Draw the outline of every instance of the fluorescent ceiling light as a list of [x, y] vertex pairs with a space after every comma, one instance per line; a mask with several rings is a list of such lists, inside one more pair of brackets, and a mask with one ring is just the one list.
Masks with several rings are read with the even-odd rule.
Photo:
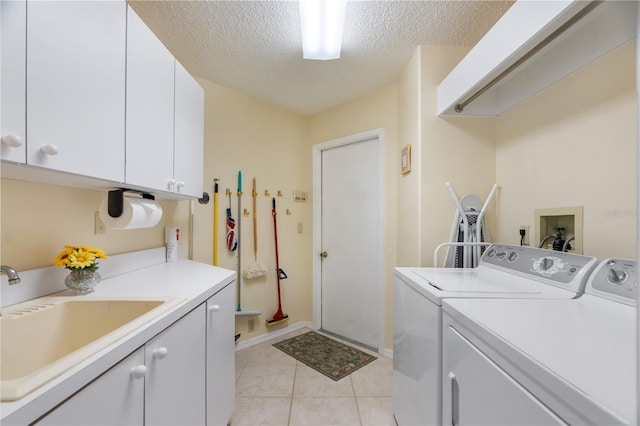
[[302, 34], [303, 55], [304, 59], [323, 60], [338, 59], [340, 56], [346, 10], [346, 0], [299, 0], [299, 9]]

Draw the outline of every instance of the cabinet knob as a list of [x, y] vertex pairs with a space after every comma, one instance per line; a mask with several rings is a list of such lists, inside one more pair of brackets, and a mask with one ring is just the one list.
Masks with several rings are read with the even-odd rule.
[[22, 146], [25, 142], [20, 137], [14, 134], [7, 134], [1, 138], [1, 142], [6, 145], [14, 148]]
[[172, 178], [168, 180], [168, 185], [170, 189], [174, 189], [173, 188], [176, 184], [176, 180]]
[[58, 146], [53, 144], [48, 144], [41, 147], [40, 150], [43, 153], [50, 156], [54, 156], [58, 154], [59, 150]]
[[144, 377], [147, 371], [147, 367], [144, 365], [139, 365], [133, 368], [132, 367], [131, 374], [133, 378], [139, 379]]
[[158, 360], [163, 359], [168, 355], [168, 349], [165, 347], [161, 347], [156, 349], [153, 351], [153, 357]]
[[177, 186], [179, 189], [185, 186], [185, 182], [183, 181], [179, 181], [178, 183], [177, 181]]
[[219, 305], [215, 304], [211, 305], [210, 304], [209, 309], [210, 311], [217, 312], [221, 309]]

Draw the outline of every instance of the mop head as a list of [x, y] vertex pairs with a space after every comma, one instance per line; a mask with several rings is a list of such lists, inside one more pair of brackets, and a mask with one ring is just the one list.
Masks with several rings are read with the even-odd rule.
[[256, 262], [243, 271], [243, 277], [246, 279], [250, 279], [259, 277], [264, 276], [266, 276], [267, 272], [266, 266], [258, 262]]
[[273, 326], [273, 325], [287, 321], [288, 321], [288, 316], [287, 314], [283, 314], [281, 317], [277, 318], [275, 317], [271, 319], [266, 320], [266, 325], [269, 326]]

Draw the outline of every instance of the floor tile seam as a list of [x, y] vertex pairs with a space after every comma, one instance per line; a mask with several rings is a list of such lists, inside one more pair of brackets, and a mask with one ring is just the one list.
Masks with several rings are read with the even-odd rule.
[[[298, 370], [298, 365], [297, 360], [295, 365], [294, 372], [294, 377], [292, 385], [291, 394], [291, 398], [289, 406], [289, 412], [288, 416], [287, 425], [291, 425], [291, 420], [293, 405], [293, 395], [294, 393], [297, 376]], [[283, 353], [285, 356], [287, 355]]]
[[354, 396], [355, 403], [356, 405], [356, 409], [358, 414], [358, 418], [361, 426], [363, 424], [362, 413], [361, 415], [360, 404], [359, 405], [358, 400], [357, 396]]

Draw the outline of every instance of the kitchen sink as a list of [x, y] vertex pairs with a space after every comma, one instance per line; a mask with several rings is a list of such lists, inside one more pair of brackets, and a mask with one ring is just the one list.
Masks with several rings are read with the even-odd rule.
[[80, 298], [74, 297], [46, 297], [4, 308], [0, 320], [0, 395], [2, 401], [10, 401], [19, 399], [33, 390], [61, 374], [149, 321], [179, 303], [180, 299], [129, 300]]

